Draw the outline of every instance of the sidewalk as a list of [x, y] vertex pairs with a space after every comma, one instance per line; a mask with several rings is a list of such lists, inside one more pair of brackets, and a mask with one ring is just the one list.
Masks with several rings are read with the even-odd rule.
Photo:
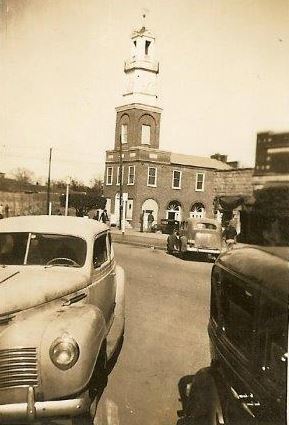
[[159, 249], [166, 250], [167, 242], [167, 234], [155, 233], [150, 233], [142, 232], [132, 229], [125, 229], [124, 235], [118, 228], [112, 227], [111, 232], [113, 242], [117, 243], [128, 244], [137, 246], [148, 247], [154, 247], [155, 249]]

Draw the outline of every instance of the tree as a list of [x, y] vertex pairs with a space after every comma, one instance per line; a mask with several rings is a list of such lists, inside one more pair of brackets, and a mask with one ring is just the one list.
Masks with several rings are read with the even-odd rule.
[[[87, 215], [90, 210], [99, 208], [104, 209], [106, 204], [106, 199], [102, 196], [96, 195], [92, 193], [79, 192], [69, 193], [69, 201], [68, 206], [75, 208], [76, 212], [76, 216], [82, 216]], [[60, 203], [63, 208], [65, 205], [66, 199], [66, 195], [62, 194], [60, 197]]]
[[18, 168], [12, 173], [16, 181], [17, 180], [19, 183], [24, 184], [31, 184], [33, 180], [34, 176], [34, 173], [31, 171], [25, 168]]
[[17, 182], [18, 182], [18, 186], [20, 191], [28, 188], [32, 185], [34, 176], [34, 173], [31, 171], [25, 168], [20, 168], [20, 167], [16, 169], [12, 174]]
[[94, 192], [94, 193], [99, 195], [103, 195], [103, 182], [100, 178], [96, 177], [92, 179], [91, 178], [90, 185], [90, 190]]
[[[289, 225], [289, 187], [284, 185], [274, 186], [266, 187], [254, 192], [255, 202], [247, 211], [243, 212], [241, 219], [241, 223], [243, 237], [242, 241], [248, 243], [260, 245], [268, 244], [277, 245], [289, 245], [289, 235], [288, 231]], [[269, 236], [270, 234], [271, 242], [269, 240]]]

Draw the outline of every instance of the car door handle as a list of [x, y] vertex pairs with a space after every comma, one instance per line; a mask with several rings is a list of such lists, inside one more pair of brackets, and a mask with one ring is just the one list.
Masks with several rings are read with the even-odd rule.
[[78, 293], [80, 294], [77, 294], [70, 298], [64, 301], [62, 305], [64, 306], [68, 306], [81, 300], [87, 297], [87, 294], [83, 293]]
[[247, 412], [251, 416], [255, 418], [255, 415], [251, 409], [251, 407], [258, 407], [260, 406], [260, 402], [254, 400], [254, 396], [252, 393], [248, 394], [238, 394], [238, 392], [232, 387], [231, 386], [231, 391], [234, 397], [235, 398], [241, 401], [241, 404], [242, 406]]

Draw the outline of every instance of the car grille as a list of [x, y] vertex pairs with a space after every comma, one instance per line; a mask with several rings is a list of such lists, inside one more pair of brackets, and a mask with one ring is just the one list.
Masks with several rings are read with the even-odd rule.
[[37, 363], [37, 357], [36, 348], [19, 348], [13, 349], [0, 350], [0, 389], [5, 388], [9, 388], [23, 386], [35, 386], [38, 384]]

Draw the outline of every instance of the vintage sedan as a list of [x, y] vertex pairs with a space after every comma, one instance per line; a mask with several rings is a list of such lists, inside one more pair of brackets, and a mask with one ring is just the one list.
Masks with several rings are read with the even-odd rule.
[[195, 254], [204, 256], [208, 259], [216, 259], [222, 250], [222, 230], [221, 225], [217, 220], [205, 218], [201, 219], [189, 218], [182, 222], [180, 232], [180, 250], [183, 256], [190, 254]]
[[179, 221], [170, 219], [161, 219], [160, 223], [153, 224], [152, 228], [152, 232], [157, 232], [165, 234], [172, 234], [175, 229], [177, 230], [179, 227]]
[[211, 423], [270, 425], [285, 425], [288, 388], [288, 322], [289, 274], [288, 269], [289, 247], [266, 247], [244, 246], [221, 254], [212, 270], [211, 291], [211, 309], [208, 329], [210, 340], [212, 364], [211, 369], [217, 389], [215, 412], [211, 417], [218, 420]]
[[124, 270], [116, 264], [109, 230], [107, 226], [94, 220], [83, 218], [56, 216], [31, 216], [3, 219], [0, 223], [0, 423], [20, 423], [45, 421], [54, 417], [67, 419], [74, 424], [92, 424], [96, 406], [102, 390], [106, 384], [109, 364], [121, 347], [124, 330]]

